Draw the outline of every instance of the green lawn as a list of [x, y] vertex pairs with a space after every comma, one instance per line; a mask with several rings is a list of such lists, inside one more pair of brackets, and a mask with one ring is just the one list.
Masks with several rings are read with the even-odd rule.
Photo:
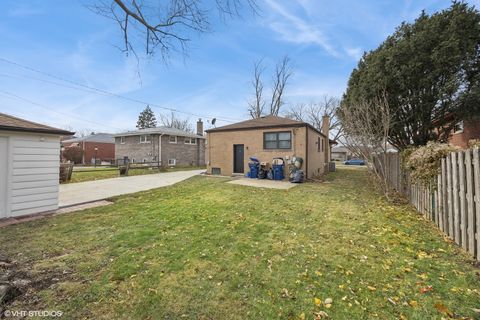
[[[329, 175], [325, 183], [308, 183], [289, 190], [257, 189], [225, 183], [228, 178], [196, 177], [174, 186], [117, 198], [112, 205], [8, 227], [0, 230], [0, 252], [16, 260], [18, 273], [35, 281], [27, 296], [22, 296], [8, 309], [31, 310], [62, 310], [68, 319], [314, 319], [321, 319], [321, 310], [334, 319], [434, 319], [449, 318], [448, 313], [456, 318], [478, 316], [472, 308], [480, 308], [480, 270], [472, 265], [470, 258], [449, 241], [445, 240], [433, 224], [424, 220], [409, 207], [389, 204], [374, 190], [365, 170], [357, 168], [341, 168], [338, 172]], [[331, 304], [325, 305], [325, 299], [333, 299]]]
[[[69, 183], [81, 182], [88, 181], [105, 179], [119, 177], [119, 172], [118, 168], [92, 167], [86, 168], [75, 168], [72, 174], [72, 177]], [[205, 169], [205, 166], [187, 166], [179, 166], [175, 167], [171, 167], [158, 169], [157, 168], [137, 169], [131, 169], [129, 172], [129, 176], [151, 174], [164, 172], [168, 172], [188, 170], [192, 170]]]

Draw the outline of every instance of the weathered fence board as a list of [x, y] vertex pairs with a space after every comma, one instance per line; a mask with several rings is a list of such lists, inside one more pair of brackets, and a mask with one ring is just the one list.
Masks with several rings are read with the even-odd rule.
[[476, 216], [475, 214], [476, 226], [476, 233], [475, 237], [476, 241], [476, 251], [477, 259], [480, 260], [480, 154], [479, 156], [480, 150], [477, 148], [473, 150], [474, 181], [475, 191], [475, 208]]
[[476, 251], [475, 244], [475, 215], [474, 190], [472, 160], [472, 154], [471, 150], [467, 150], [465, 154], [466, 174], [466, 189], [467, 211], [467, 227], [468, 247], [468, 251], [474, 256]]
[[[389, 154], [386, 158], [385, 170], [387, 175], [387, 180], [391, 188], [403, 194], [417, 210], [421, 214], [434, 223], [460, 246], [480, 261], [480, 152], [479, 148], [461, 151], [451, 153], [441, 160], [441, 167], [437, 176], [427, 186], [412, 181], [408, 172], [402, 168], [398, 154]], [[374, 161], [374, 165], [380, 164]]]

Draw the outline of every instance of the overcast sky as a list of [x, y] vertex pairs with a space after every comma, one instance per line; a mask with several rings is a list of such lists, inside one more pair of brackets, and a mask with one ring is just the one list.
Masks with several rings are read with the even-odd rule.
[[[165, 111], [160, 106], [181, 110], [190, 115], [178, 114], [195, 122], [198, 114], [205, 120], [214, 117], [219, 118], [217, 126], [248, 118], [247, 103], [253, 93], [250, 83], [254, 61], [264, 58], [265, 80], [267, 87], [274, 64], [286, 54], [292, 59], [294, 74], [286, 90], [286, 104], [315, 102], [324, 95], [341, 96], [345, 89], [350, 74], [364, 51], [374, 49], [403, 21], [413, 21], [423, 9], [430, 13], [449, 7], [451, 1], [377, 0], [283, 0], [258, 0], [261, 12], [256, 16], [245, 14], [244, 18], [225, 21], [214, 20], [212, 27], [215, 32], [192, 37], [187, 57], [173, 52], [167, 66], [158, 58], [148, 60], [129, 58], [117, 48], [122, 42], [120, 31], [115, 22], [92, 12], [86, 7], [95, 0], [1, 0], [0, 5], [0, 112], [6, 113], [53, 126], [77, 130], [88, 129], [98, 132], [115, 132], [134, 129], [138, 114], [146, 105], [91, 91], [58, 79], [68, 80], [129, 98], [154, 104], [153, 110], [158, 114]], [[480, 7], [480, 0], [472, 0], [467, 2]], [[28, 68], [50, 74], [56, 78], [35, 72]]]

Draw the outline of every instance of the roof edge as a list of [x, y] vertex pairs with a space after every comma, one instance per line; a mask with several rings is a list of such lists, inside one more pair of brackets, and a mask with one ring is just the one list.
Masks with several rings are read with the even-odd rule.
[[54, 129], [55, 128], [50, 129], [44, 128], [46, 129], [38, 128], [28, 128], [18, 127], [6, 126], [0, 125], [0, 130], [6, 131], [23, 132], [37, 133], [54, 134], [67, 136], [72, 135], [74, 135], [74, 132], [66, 131], [68, 130]]
[[205, 131], [207, 133], [235, 131], [247, 131], [251, 130], [268, 129], [278, 128], [301, 127], [307, 127], [324, 137], [326, 137], [326, 135], [321, 132], [311, 125], [307, 123], [303, 122], [299, 122], [298, 124], [285, 124], [269, 125], [256, 127], [238, 128], [228, 128], [222, 129], [221, 127], [219, 128], [210, 129]]

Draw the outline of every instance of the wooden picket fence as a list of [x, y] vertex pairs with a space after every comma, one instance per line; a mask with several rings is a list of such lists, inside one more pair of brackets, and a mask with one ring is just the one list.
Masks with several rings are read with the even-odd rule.
[[[441, 161], [441, 172], [428, 186], [417, 183], [411, 183], [408, 172], [402, 169], [398, 153], [389, 153], [385, 158], [386, 163], [384, 167], [389, 186], [405, 196], [416, 209], [428, 219], [432, 221], [447, 235], [455, 242], [480, 262], [480, 148], [475, 148], [451, 153]], [[378, 165], [374, 160], [374, 165]]]

